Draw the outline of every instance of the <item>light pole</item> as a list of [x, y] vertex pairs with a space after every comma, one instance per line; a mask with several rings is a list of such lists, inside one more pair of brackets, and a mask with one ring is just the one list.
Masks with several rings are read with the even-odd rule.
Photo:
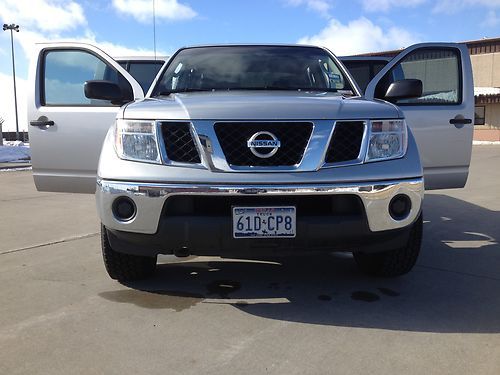
[[11, 44], [12, 66], [13, 74], [14, 96], [15, 111], [16, 129], [16, 140], [20, 140], [19, 137], [18, 114], [17, 109], [17, 100], [16, 85], [15, 62], [14, 52], [13, 37], [13, 31], [19, 32], [19, 25], [13, 24], [7, 25], [9, 24], [3, 24], [3, 31], [10, 30], [11, 38]]

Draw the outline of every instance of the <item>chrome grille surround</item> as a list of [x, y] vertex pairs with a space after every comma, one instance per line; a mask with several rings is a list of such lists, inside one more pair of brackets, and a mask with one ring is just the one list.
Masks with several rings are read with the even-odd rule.
[[[157, 120], [157, 133], [163, 164], [173, 166], [179, 166], [193, 168], [201, 168], [216, 172], [305, 172], [314, 171], [325, 168], [339, 167], [362, 164], [368, 143], [368, 130], [369, 120], [352, 119], [354, 120], [296, 120], [255, 121], [245, 120], [232, 121], [202, 120], [181, 121], [165, 120]], [[249, 166], [231, 165], [227, 160], [215, 129], [216, 124], [235, 122], [250, 123], [308, 123], [312, 124], [312, 130], [300, 162], [294, 165], [268, 166]], [[330, 163], [326, 162], [327, 153], [335, 131], [336, 123], [347, 123], [349, 122], [363, 122], [364, 128], [359, 154], [356, 159]], [[161, 129], [161, 123], [189, 123], [192, 137], [200, 158], [198, 163], [189, 163], [170, 160], [166, 152], [165, 143]]]

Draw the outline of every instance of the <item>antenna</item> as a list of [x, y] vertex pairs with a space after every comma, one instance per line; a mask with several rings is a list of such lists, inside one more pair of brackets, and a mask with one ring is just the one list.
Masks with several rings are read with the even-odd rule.
[[154, 52], [154, 56], [155, 60], [157, 60], [156, 45], [156, 25], [155, 8], [155, 0], [152, 0], [153, 4], [153, 32]]

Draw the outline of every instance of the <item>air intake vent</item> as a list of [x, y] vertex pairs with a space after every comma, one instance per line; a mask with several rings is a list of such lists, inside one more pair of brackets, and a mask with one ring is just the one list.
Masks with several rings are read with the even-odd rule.
[[166, 122], [161, 124], [161, 128], [168, 159], [175, 162], [190, 163], [201, 163], [200, 157], [191, 133], [189, 123], [172, 123]]
[[[215, 131], [227, 161], [229, 165], [238, 166], [293, 166], [299, 164], [303, 157], [306, 147], [311, 136], [313, 125], [307, 122], [226, 122], [215, 124]], [[272, 147], [257, 149], [260, 154], [272, 154], [268, 157], [260, 157], [254, 154], [248, 146], [248, 142], [253, 135], [264, 132], [269, 133], [275, 136], [280, 145], [276, 152], [272, 153]], [[269, 140], [270, 137], [265, 136], [261, 139]]]
[[362, 142], [365, 126], [364, 122], [360, 121], [347, 121], [345, 122], [337, 122], [335, 126], [334, 132], [327, 151], [325, 161], [327, 163], [336, 163], [350, 161], [358, 159], [360, 153]]

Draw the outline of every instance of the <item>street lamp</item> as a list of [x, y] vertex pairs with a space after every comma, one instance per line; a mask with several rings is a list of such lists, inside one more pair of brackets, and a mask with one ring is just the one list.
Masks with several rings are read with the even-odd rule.
[[13, 31], [19, 32], [19, 25], [13, 24], [7, 25], [9, 24], [3, 24], [3, 31], [5, 31], [10, 30], [11, 36], [11, 44], [12, 66], [13, 73], [14, 95], [15, 112], [16, 128], [16, 140], [20, 140], [19, 137], [18, 114], [17, 109], [17, 103], [16, 84], [15, 63], [13, 39]]

